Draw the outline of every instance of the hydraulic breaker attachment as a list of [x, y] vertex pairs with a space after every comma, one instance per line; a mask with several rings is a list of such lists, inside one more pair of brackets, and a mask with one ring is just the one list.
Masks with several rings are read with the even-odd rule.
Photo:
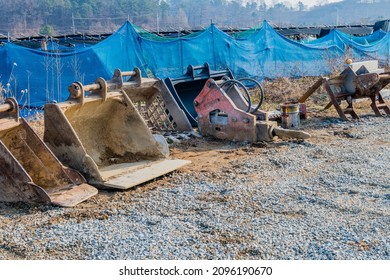
[[[164, 80], [164, 84], [168, 92], [168, 94], [174, 98], [180, 108], [184, 111], [187, 118], [191, 125], [195, 127], [198, 126], [197, 117], [197, 111], [194, 106], [193, 101], [199, 95], [206, 83], [208, 79], [212, 78], [216, 83], [220, 85], [225, 82], [226, 87], [224, 92], [230, 97], [237, 108], [255, 115], [258, 120], [268, 120], [268, 113], [259, 109], [264, 99], [264, 94], [263, 89], [259, 82], [251, 78], [243, 78], [235, 80], [232, 73], [229, 69], [221, 70], [211, 70], [209, 64], [205, 63], [204, 65], [198, 66], [189, 65], [185, 75], [175, 78], [167, 78]], [[241, 90], [245, 90], [245, 96], [236, 93]], [[228, 82], [229, 81], [234, 81], [234, 83]]]
[[205, 63], [204, 65], [198, 66], [189, 65], [186, 73], [182, 76], [175, 78], [167, 78], [163, 81], [171, 96], [173, 96], [179, 106], [185, 113], [188, 120], [192, 126], [196, 127], [197, 123], [196, 118], [197, 118], [197, 114], [193, 104], [194, 99], [198, 96], [205, 84], [210, 77], [216, 81], [224, 80], [225, 78], [232, 79], [233, 75], [229, 69], [217, 71], [211, 70], [209, 64]]
[[51, 203], [55, 205], [66, 207], [71, 207], [97, 194], [97, 189], [87, 184], [84, 178], [76, 171], [63, 166], [61, 163], [38, 136], [24, 119], [18, 117], [18, 106], [15, 99], [10, 98], [5, 100], [5, 103], [0, 105], [0, 201], [9, 202], [44, 203]]
[[[139, 79], [122, 83], [122, 78], [116, 81], [114, 74], [114, 79], [108, 82], [101, 78], [97, 79], [93, 85], [83, 85], [77, 81], [69, 86], [70, 95], [67, 101], [55, 104], [46, 104], [44, 109], [45, 115], [45, 125], [44, 140], [62, 162], [82, 173], [90, 184], [103, 188], [127, 189], [148, 181], [177, 169], [189, 163], [189, 161], [181, 160], [171, 160], [167, 159], [169, 151], [165, 139], [159, 135], [153, 135], [129, 96], [131, 92], [139, 90], [140, 95], [144, 90]], [[137, 76], [136, 71], [121, 72], [122, 76]]]
[[[218, 83], [212, 79], [209, 79], [200, 93], [194, 100], [194, 104], [197, 114], [198, 125], [200, 132], [203, 136], [213, 136], [219, 139], [224, 139], [228, 140], [249, 142], [251, 143], [259, 141], [273, 141], [277, 135], [282, 138], [288, 138], [307, 139], [311, 135], [303, 131], [296, 130], [284, 129], [277, 127], [277, 123], [266, 120], [264, 121], [258, 121], [256, 115], [240, 109], [232, 99]], [[231, 83], [235, 83], [233, 79]]]
[[[307, 91], [297, 102], [304, 103], [319, 87], [323, 85], [328, 95], [330, 102], [326, 105], [324, 109], [327, 109], [334, 106], [341, 119], [348, 120], [346, 114], [350, 114], [353, 119], [360, 119], [353, 107], [353, 102], [357, 99], [368, 98], [372, 101], [370, 105], [376, 116], [390, 115], [390, 109], [384, 100], [380, 91], [387, 85], [390, 83], [390, 72], [385, 72], [384, 69], [380, 69], [376, 60], [367, 61], [352, 63], [347, 66], [338, 76], [331, 78], [324, 78], [322, 77], [311, 87]], [[342, 109], [342, 102], [345, 101], [347, 106]]]

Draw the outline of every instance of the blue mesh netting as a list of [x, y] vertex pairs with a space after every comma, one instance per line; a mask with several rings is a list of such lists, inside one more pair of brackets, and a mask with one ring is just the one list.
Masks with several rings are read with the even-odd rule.
[[[47, 44], [46, 49], [47, 51], [60, 52], [66, 52], [73, 51], [76, 49], [80, 49], [92, 46], [89, 44], [77, 44], [73, 46], [65, 46], [53, 41], [49, 41]], [[37, 49], [39, 50], [43, 50], [41, 47]]]
[[126, 22], [117, 32], [96, 45], [70, 48], [65, 50], [54, 51], [58, 46], [53, 45], [50, 52], [31, 49], [8, 43], [0, 48], [0, 81], [3, 87], [2, 97], [15, 96], [20, 104], [32, 107], [41, 106], [48, 102], [65, 100], [68, 96], [67, 87], [71, 82], [80, 81], [85, 84], [92, 83], [98, 77], [109, 79], [115, 69], [131, 70], [139, 66], [144, 76], [162, 78], [179, 76], [185, 73], [188, 65], [202, 65], [207, 61], [213, 70], [230, 68], [236, 77], [253, 77], [260, 80], [264, 78], [287, 77], [326, 75], [335, 70], [335, 66], [344, 67], [344, 58], [349, 57], [356, 61], [366, 59], [377, 59], [383, 64], [389, 64], [390, 51], [389, 34], [381, 31], [362, 37], [351, 36], [333, 29], [327, 36], [307, 43], [300, 43], [281, 36], [265, 21], [261, 27], [244, 33], [231, 36], [212, 25], [200, 32], [178, 38], [162, 38]]

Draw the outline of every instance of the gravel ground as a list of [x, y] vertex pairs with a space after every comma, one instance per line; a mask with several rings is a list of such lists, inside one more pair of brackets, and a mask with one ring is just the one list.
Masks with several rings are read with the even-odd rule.
[[0, 259], [349, 259], [390, 259], [390, 118], [379, 118], [369, 115], [356, 122], [342, 122], [335, 118], [309, 119], [302, 126], [313, 135], [307, 141], [283, 141], [245, 145], [200, 139], [193, 139], [172, 149], [174, 157], [190, 159], [194, 163], [180, 170], [130, 191], [120, 192], [101, 191], [97, 196], [71, 209], [48, 206], [30, 206], [23, 204], [0, 203]]

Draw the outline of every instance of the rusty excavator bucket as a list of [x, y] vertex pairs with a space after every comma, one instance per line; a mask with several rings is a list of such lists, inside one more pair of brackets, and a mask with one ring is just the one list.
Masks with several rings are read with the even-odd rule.
[[7, 98], [4, 103], [0, 105], [0, 201], [7, 202], [48, 203], [65, 207], [71, 207], [97, 194], [97, 189], [85, 183], [85, 179], [76, 171], [63, 166], [59, 161], [23, 118], [19, 118], [18, 113], [18, 106], [16, 100], [12, 98]]
[[[46, 104], [44, 109], [45, 115], [45, 125], [44, 140], [51, 149], [64, 164], [77, 170], [84, 175], [89, 183], [101, 188], [128, 189], [175, 170], [189, 163], [189, 161], [167, 159], [169, 151], [167, 143], [162, 136], [152, 134], [143, 118], [126, 92], [125, 87], [131, 87], [135, 92], [138, 86], [140, 93], [149, 91], [139, 85], [137, 81], [124, 83], [115, 79], [107, 81], [99, 77], [92, 85], [83, 85], [77, 81], [69, 86], [70, 95], [67, 101], [55, 104]], [[137, 71], [120, 72], [122, 76], [137, 76]]]

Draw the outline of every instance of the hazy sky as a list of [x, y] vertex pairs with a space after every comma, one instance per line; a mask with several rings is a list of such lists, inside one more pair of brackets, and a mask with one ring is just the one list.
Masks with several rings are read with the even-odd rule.
[[275, 3], [282, 2], [282, 3], [287, 2], [291, 3], [293, 7], [294, 6], [299, 2], [301, 2], [305, 5], [310, 7], [311, 6], [323, 4], [325, 2], [331, 3], [334, 2], [339, 2], [343, 0], [329, 0], [325, 1], [317, 0], [265, 0], [266, 3], [271, 5]]

